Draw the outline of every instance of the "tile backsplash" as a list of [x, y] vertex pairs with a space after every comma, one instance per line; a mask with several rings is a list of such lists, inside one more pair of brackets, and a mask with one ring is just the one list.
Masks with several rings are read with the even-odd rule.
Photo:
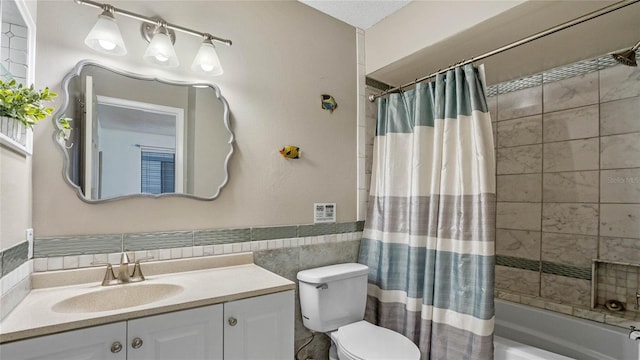
[[[600, 306], [608, 299], [617, 299], [633, 310], [638, 287], [637, 269], [626, 265], [607, 265], [596, 275], [592, 273], [592, 260], [638, 263], [640, 258], [640, 69], [613, 64], [609, 56], [577, 63], [526, 78], [490, 87], [488, 99], [496, 137], [496, 161], [497, 175], [496, 290], [500, 297], [520, 302], [525, 298], [541, 307], [558, 309], [573, 316], [588, 317], [618, 325], [628, 325], [623, 318], [636, 319], [633, 314], [610, 314], [605, 311], [600, 316], [591, 307], [592, 295]], [[592, 278], [596, 284], [597, 294], [592, 293], [591, 284]]]

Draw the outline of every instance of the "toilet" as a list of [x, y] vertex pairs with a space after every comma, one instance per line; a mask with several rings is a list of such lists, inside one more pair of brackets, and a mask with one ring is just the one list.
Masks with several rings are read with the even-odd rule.
[[420, 359], [420, 351], [414, 343], [401, 334], [388, 329], [377, 326], [363, 320], [366, 306], [368, 267], [364, 265], [355, 263], [345, 263], [306, 270], [298, 272], [300, 303], [304, 326], [313, 331], [327, 333], [332, 341], [329, 357], [332, 360], [394, 360], [415, 360]]

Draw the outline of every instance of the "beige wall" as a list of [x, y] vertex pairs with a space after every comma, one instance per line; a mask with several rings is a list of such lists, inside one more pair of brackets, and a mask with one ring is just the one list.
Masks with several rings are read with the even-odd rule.
[[[225, 69], [225, 75], [214, 79], [231, 105], [232, 127], [236, 135], [236, 150], [230, 164], [230, 181], [219, 198], [211, 202], [177, 198], [120, 200], [96, 205], [83, 203], [61, 178], [62, 157], [51, 137], [53, 126], [50, 122], [36, 128], [33, 163], [33, 221], [37, 237], [60, 235], [110, 233], [225, 227], [312, 223], [312, 202], [337, 202], [339, 222], [356, 220], [356, 58], [355, 29], [295, 1], [243, 2], [164, 1], [160, 2], [117, 2], [113, 6], [149, 15], [161, 15], [168, 21], [233, 39], [233, 47], [218, 46], [218, 52]], [[118, 17], [129, 53], [124, 57], [101, 56], [84, 46], [83, 41], [100, 11], [68, 1], [40, 1], [37, 12], [48, 15], [38, 19], [37, 85], [59, 90], [60, 79], [80, 60], [90, 58], [119, 68], [169, 78], [197, 80], [188, 69], [199, 44], [197, 37], [177, 34], [176, 49], [182, 65], [177, 69], [168, 73], [142, 61], [145, 43], [139, 34], [139, 21]], [[320, 108], [320, 96], [323, 92], [333, 94], [341, 106], [332, 115]], [[277, 150], [287, 144], [300, 146], [304, 151], [302, 159], [286, 161]]]
[[443, 40], [484, 21], [521, 3], [526, 0], [494, 1], [472, 0], [470, 1], [414, 1], [390, 16], [384, 19], [365, 31], [366, 57], [366, 70], [368, 74]]

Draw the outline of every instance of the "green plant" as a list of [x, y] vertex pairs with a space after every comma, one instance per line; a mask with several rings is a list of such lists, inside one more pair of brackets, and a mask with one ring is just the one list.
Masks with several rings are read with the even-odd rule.
[[35, 90], [33, 84], [29, 87], [25, 87], [14, 80], [7, 82], [0, 80], [0, 116], [13, 118], [21, 122], [27, 127], [32, 128], [35, 123], [44, 119], [52, 113], [54, 109], [50, 107], [45, 107], [41, 102], [49, 101], [58, 95], [50, 91], [47, 87], [42, 90]]

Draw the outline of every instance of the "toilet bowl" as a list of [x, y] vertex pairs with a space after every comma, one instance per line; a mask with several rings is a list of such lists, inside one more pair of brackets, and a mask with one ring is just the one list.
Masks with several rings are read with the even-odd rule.
[[390, 360], [394, 359], [411, 360], [415, 360], [420, 359], [420, 353], [416, 345], [403, 335], [388, 329], [377, 326], [363, 320], [356, 323], [343, 326], [330, 334], [333, 342], [336, 344], [336, 349], [339, 360]]
[[346, 263], [305, 270], [298, 273], [300, 302], [303, 324], [310, 330], [327, 333], [332, 341], [329, 357], [333, 360], [393, 360], [416, 360], [420, 358], [420, 351], [414, 343], [400, 333], [375, 325], [363, 320], [366, 303], [368, 267], [362, 264]]

